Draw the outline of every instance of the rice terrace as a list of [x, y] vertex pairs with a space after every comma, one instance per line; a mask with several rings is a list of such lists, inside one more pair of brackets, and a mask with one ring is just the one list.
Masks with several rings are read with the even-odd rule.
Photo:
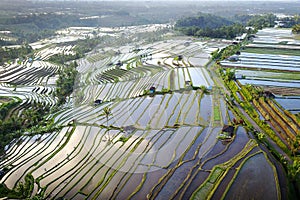
[[2, 0], [0, 11], [0, 170], [0, 199], [183, 199], [300, 199], [300, 32], [299, 1], [279, 1], [267, 6], [265, 2], [242, 1], [239, 6], [233, 1], [214, 10], [218, 1], [183, 2], [133, 1], [26, 1], [14, 0], [14, 6], [9, 0]]

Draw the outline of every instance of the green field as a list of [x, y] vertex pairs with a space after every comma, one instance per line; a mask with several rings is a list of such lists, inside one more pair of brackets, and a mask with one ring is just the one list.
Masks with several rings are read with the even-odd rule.
[[288, 49], [283, 49], [271, 48], [267, 48], [251, 47], [252, 48], [247, 47], [242, 51], [244, 52], [251, 53], [264, 54], [268, 54], [283, 55], [300, 56], [300, 51], [296, 50]]

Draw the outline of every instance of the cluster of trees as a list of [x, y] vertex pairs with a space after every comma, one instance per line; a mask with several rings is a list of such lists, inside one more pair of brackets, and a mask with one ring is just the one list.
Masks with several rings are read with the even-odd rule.
[[217, 50], [211, 53], [212, 59], [216, 60], [217, 61], [223, 60], [235, 54], [238, 55], [240, 54], [240, 44], [236, 45], [230, 45], [225, 48], [221, 49], [222, 50], [217, 49]]
[[181, 19], [176, 22], [175, 29], [176, 29], [184, 33], [185, 35], [201, 37], [223, 38], [227, 38], [230, 39], [236, 37], [236, 35], [240, 34], [244, 32], [245, 32], [245, 27], [240, 24], [235, 23], [226, 19], [225, 18], [209, 14], [200, 14], [200, 15], [193, 17], [189, 17]]
[[22, 132], [34, 126], [41, 126], [46, 124], [44, 117], [50, 111], [50, 107], [46, 105], [39, 103], [33, 103], [30, 108], [27, 108], [27, 109], [23, 111], [21, 115], [19, 115], [16, 113], [10, 113], [20, 102], [18, 101], [16, 102], [15, 102], [13, 108], [10, 104], [6, 104], [6, 106], [1, 106], [0, 111], [1, 115], [0, 124], [0, 154], [2, 154], [5, 146], [11, 142], [14, 138], [17, 138], [21, 136]]
[[255, 28], [256, 29], [261, 29], [267, 27], [274, 27], [276, 23], [275, 22], [278, 18], [273, 14], [266, 14], [264, 15], [255, 15], [250, 18], [247, 22], [247, 26], [251, 26]]
[[75, 81], [77, 76], [78, 72], [76, 69], [76, 68], [78, 65], [76, 61], [74, 61], [69, 64], [64, 66], [60, 71], [58, 80], [56, 82], [57, 86], [55, 94], [58, 99], [58, 104], [62, 104], [66, 102], [66, 98], [73, 92], [74, 88]]
[[189, 36], [204, 37], [220, 38], [224, 38], [231, 39], [245, 32], [246, 32], [245, 26], [239, 23], [235, 23], [225, 18], [209, 14], [201, 14], [195, 17], [188, 17], [177, 21], [175, 27], [178, 30]]
[[213, 29], [207, 28], [198, 30], [194, 35], [195, 36], [200, 37], [204, 37], [221, 38], [232, 39], [241, 34], [247, 32], [247, 31], [243, 25], [239, 24], [236, 24], [228, 26], [223, 26], [219, 28]]
[[74, 51], [80, 56], [78, 57], [83, 57], [85, 53], [92, 51], [95, 47], [101, 43], [102, 39], [100, 37], [96, 37], [94, 38], [89, 38], [82, 40], [76, 41], [75, 43], [71, 43], [71, 45], [76, 45], [74, 49]]
[[70, 54], [66, 55], [67, 54], [56, 54], [52, 56], [48, 59], [48, 61], [53, 62], [59, 64], [64, 64], [64, 63], [69, 61], [78, 59], [80, 58], [80, 54], [76, 53], [74, 55]]
[[293, 26], [292, 31], [294, 34], [299, 34], [300, 32], [300, 24], [297, 24]]
[[19, 48], [0, 48], [0, 64], [3, 64], [5, 62], [16, 59], [17, 58], [27, 58], [25, 57], [32, 53], [33, 53], [33, 49], [28, 45], [24, 45]]
[[1, 104], [0, 107], [0, 120], [4, 120], [10, 110], [18, 105], [21, 101], [19, 98], [18, 100], [12, 99], [8, 99], [4, 97], [0, 97], [0, 100], [3, 99], [8, 102], [6, 102]]
[[246, 26], [250, 26], [254, 28], [254, 30], [261, 29], [265, 27], [274, 27], [276, 22], [277, 18], [274, 14], [258, 15], [251, 16], [249, 15], [236, 15], [233, 19], [229, 20], [225, 18], [213, 15], [207, 14], [201, 14], [194, 17], [189, 17], [181, 19], [176, 22], [175, 28], [180, 31], [187, 35], [199, 37], [224, 38], [231, 39], [246, 32], [250, 33], [252, 32], [250, 29], [246, 30]]
[[233, 22], [228, 20], [225, 18], [217, 16], [210, 14], [200, 14], [197, 16], [193, 17], [189, 17], [181, 19], [176, 22], [175, 27], [196, 27], [200, 29], [210, 28], [211, 29], [217, 28], [221, 27], [225, 25], [232, 25], [233, 23]]

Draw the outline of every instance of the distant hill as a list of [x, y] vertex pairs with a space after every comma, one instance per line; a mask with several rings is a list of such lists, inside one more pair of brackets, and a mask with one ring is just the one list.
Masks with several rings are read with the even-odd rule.
[[245, 32], [245, 26], [239, 23], [235, 23], [232, 21], [222, 17], [209, 14], [199, 14], [199, 15], [192, 17], [188, 17], [178, 20], [175, 25], [175, 29], [176, 29], [182, 32], [183, 34], [191, 36], [203, 37], [218, 38], [224, 38], [231, 39]]
[[231, 25], [233, 24], [233, 22], [225, 18], [218, 16], [210, 14], [200, 14], [197, 16], [184, 18], [177, 21], [175, 26], [179, 28], [184, 27], [193, 27], [193, 26], [198, 28], [201, 29], [209, 28], [210, 29], [221, 28], [219, 27]]

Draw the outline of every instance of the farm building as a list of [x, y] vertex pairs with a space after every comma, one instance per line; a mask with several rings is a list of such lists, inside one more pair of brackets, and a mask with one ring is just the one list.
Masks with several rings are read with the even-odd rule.
[[190, 80], [186, 80], [185, 83], [186, 86], [192, 86], [192, 82]]
[[234, 126], [228, 125], [224, 125], [222, 129], [222, 134], [232, 137], [234, 133]]
[[104, 102], [102, 100], [98, 99], [94, 101], [94, 105], [96, 106], [102, 104]]
[[153, 85], [152, 88], [151, 86], [149, 90], [150, 94], [154, 94], [156, 90], [156, 89]]

